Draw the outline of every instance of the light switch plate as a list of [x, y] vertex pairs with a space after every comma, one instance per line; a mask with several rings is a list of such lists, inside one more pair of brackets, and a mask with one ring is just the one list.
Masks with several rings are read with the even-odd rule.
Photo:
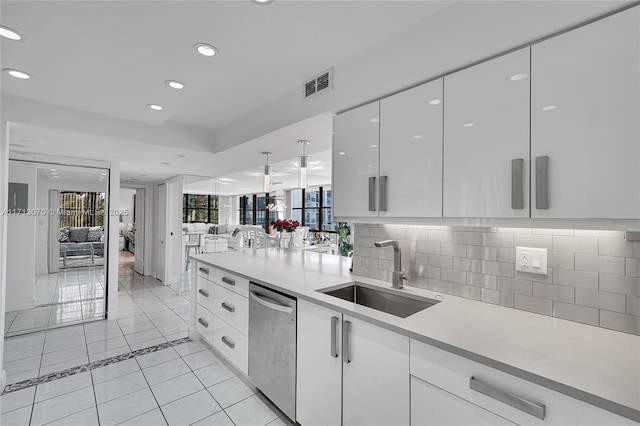
[[516, 247], [516, 271], [536, 274], [547, 275], [547, 249], [523, 247]]

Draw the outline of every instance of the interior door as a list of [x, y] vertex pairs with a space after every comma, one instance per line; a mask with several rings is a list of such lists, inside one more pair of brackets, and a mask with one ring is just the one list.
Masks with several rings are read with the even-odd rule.
[[181, 229], [182, 217], [181, 213], [182, 203], [182, 186], [181, 182], [175, 181], [173, 182], [168, 182], [166, 186], [166, 201], [160, 208], [166, 210], [166, 221], [164, 229], [165, 237], [165, 284], [168, 285], [181, 283], [181, 269], [182, 255], [181, 250], [182, 238]]
[[165, 282], [165, 253], [166, 225], [167, 221], [166, 214], [167, 187], [165, 183], [158, 186], [158, 224], [157, 233], [158, 237], [157, 254], [156, 258], [158, 263], [156, 271], [156, 278], [162, 282]]
[[144, 255], [145, 237], [144, 239], [145, 231], [145, 195], [146, 193], [144, 188], [140, 188], [136, 190], [136, 196], [134, 217], [135, 235], [135, 245], [136, 243], [134, 271], [144, 276]]

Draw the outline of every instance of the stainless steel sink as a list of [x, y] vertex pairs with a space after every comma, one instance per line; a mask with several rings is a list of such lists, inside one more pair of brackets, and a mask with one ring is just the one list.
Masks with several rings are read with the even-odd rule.
[[439, 300], [421, 297], [409, 294], [402, 294], [395, 290], [380, 288], [371, 286], [358, 282], [339, 287], [334, 287], [317, 290], [320, 292], [329, 295], [364, 306], [404, 318], [409, 316], [440, 302]]

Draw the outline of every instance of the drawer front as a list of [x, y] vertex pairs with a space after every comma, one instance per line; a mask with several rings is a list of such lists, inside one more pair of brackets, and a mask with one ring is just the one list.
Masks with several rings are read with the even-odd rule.
[[213, 339], [214, 321], [214, 317], [212, 313], [205, 307], [198, 303], [196, 310], [196, 329], [203, 339], [204, 340], [211, 344]]
[[237, 275], [228, 273], [222, 270], [216, 269], [215, 272], [214, 282], [229, 290], [248, 298], [249, 294], [249, 280], [238, 276]]
[[199, 276], [198, 275], [196, 284], [197, 290], [196, 297], [197, 295], [197, 303], [204, 306], [209, 308], [211, 310], [210, 306], [213, 296], [211, 291], [211, 287], [216, 286], [213, 283]]
[[245, 374], [248, 374], [248, 338], [223, 320], [214, 315], [214, 321], [213, 340], [212, 345], [241, 371]]
[[211, 266], [209, 266], [200, 262], [197, 262], [197, 273], [198, 279], [203, 278], [212, 281], [214, 280], [214, 276], [216, 272], [216, 269]]
[[249, 316], [248, 299], [221, 286], [216, 284], [210, 285], [213, 289], [211, 296], [212, 300], [211, 308], [213, 313], [235, 328], [247, 337], [248, 335], [248, 324]]
[[[512, 422], [522, 425], [629, 425], [635, 424], [630, 420], [563, 394], [453, 354], [415, 340], [411, 338], [410, 355], [410, 370], [411, 374], [433, 385], [496, 414]], [[544, 406], [544, 419], [540, 419], [508, 404], [505, 400], [513, 402], [517, 405], [533, 404], [537, 406]], [[471, 388], [471, 377], [475, 390]]]

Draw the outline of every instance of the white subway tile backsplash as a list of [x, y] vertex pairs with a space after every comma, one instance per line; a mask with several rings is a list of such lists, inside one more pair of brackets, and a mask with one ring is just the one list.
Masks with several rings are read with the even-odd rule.
[[579, 254], [598, 254], [598, 238], [575, 237], [553, 236], [553, 246], [552, 250], [558, 252], [569, 252]]
[[467, 257], [471, 258], [496, 261], [497, 259], [497, 247], [491, 247], [475, 246], [469, 245], [471, 246], [467, 246]]
[[[560, 229], [467, 227], [457, 226], [355, 224], [354, 233], [355, 252], [353, 262], [355, 274], [390, 281], [393, 267], [393, 250], [389, 248], [375, 248], [374, 242], [384, 239], [397, 239], [401, 245], [403, 266], [411, 275], [408, 285], [569, 320], [640, 335], [640, 242], [625, 241], [623, 232]], [[543, 275], [515, 272], [515, 246], [548, 248], [548, 275]]]
[[583, 289], [575, 289], [575, 304], [585, 306], [624, 313], [626, 310], [626, 300], [624, 295]]
[[624, 258], [620, 257], [605, 256], [591, 255], [575, 254], [575, 269], [583, 271], [600, 272], [609, 274], [624, 275], [625, 273], [625, 265]]
[[550, 316], [552, 315], [552, 301], [538, 298], [521, 295], [514, 295], [514, 307], [518, 309]]
[[574, 287], [564, 286], [553, 284], [548, 284], [533, 281], [533, 296], [539, 298], [553, 300], [568, 303], [574, 303], [575, 294], [574, 296], [575, 289]]
[[559, 318], [570, 320], [587, 324], [598, 326], [599, 324], [599, 313], [598, 309], [553, 301], [553, 316]]
[[563, 285], [595, 290], [598, 290], [598, 274], [593, 272], [566, 270], [556, 268], [553, 272], [553, 283]]

